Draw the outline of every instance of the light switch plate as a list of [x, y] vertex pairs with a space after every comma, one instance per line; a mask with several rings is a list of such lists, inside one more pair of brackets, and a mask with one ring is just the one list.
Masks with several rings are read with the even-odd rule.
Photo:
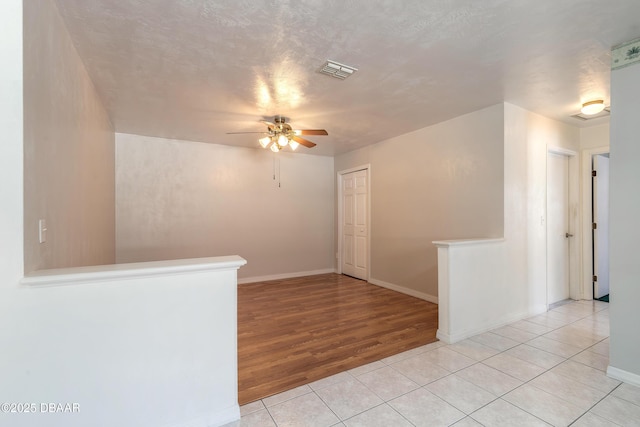
[[39, 243], [43, 243], [46, 242], [47, 233], [47, 229], [46, 222], [44, 219], [40, 219], [39, 222]]

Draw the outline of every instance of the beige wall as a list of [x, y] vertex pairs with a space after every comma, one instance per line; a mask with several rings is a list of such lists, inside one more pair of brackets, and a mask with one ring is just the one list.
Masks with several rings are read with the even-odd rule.
[[[115, 256], [114, 133], [108, 117], [53, 3], [49, 0], [24, 2], [24, 238], [25, 242], [24, 259], [26, 272], [41, 269], [114, 263]], [[47, 242], [40, 244], [38, 240], [38, 219], [46, 219], [48, 231]]]
[[482, 237], [503, 237], [503, 105], [500, 104], [358, 150], [335, 158], [335, 172], [367, 164], [371, 164], [371, 279], [408, 289], [414, 293], [430, 296], [437, 296], [437, 255], [433, 240]]
[[580, 149], [589, 149], [594, 148], [609, 147], [610, 131], [610, 126], [608, 123], [602, 125], [584, 128], [580, 128]]
[[[249, 263], [238, 271], [242, 279], [334, 269], [333, 250], [333, 158], [283, 152], [276, 155], [266, 150], [120, 134], [116, 134], [117, 232], [117, 263], [237, 254], [246, 259]], [[274, 178], [274, 159], [277, 174], [278, 162], [281, 168], [280, 177], [281, 187]]]

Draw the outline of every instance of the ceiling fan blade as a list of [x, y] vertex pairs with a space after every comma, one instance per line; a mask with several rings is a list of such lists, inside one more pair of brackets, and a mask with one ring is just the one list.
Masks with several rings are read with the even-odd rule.
[[269, 129], [273, 129], [277, 126], [273, 123], [265, 120], [260, 120], [260, 122], [264, 123]]
[[228, 132], [225, 134], [267, 134], [270, 132]]
[[310, 141], [303, 138], [297, 136], [293, 136], [293, 138], [292, 139], [302, 145], [308, 148], [312, 148], [312, 147], [316, 146], [316, 144]]
[[308, 129], [304, 130], [296, 130], [294, 131], [300, 135], [328, 135], [327, 131], [323, 129]]

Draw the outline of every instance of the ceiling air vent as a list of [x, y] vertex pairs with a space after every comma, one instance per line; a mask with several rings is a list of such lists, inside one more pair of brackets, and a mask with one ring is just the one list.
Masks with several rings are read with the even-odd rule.
[[606, 108], [599, 113], [591, 115], [586, 115], [582, 113], [578, 113], [574, 115], [570, 116], [572, 117], [582, 121], [586, 121], [589, 120], [603, 117], [611, 115], [610, 114], [610, 107], [604, 107]]
[[343, 80], [352, 75], [357, 69], [357, 68], [338, 63], [334, 61], [328, 60], [322, 67], [319, 72], [330, 76], [336, 78]]

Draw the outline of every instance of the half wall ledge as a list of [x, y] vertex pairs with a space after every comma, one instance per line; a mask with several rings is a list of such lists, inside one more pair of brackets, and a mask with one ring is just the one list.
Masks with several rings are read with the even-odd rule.
[[504, 238], [475, 238], [473, 239], [459, 239], [449, 240], [433, 241], [432, 243], [438, 247], [462, 246], [483, 244], [492, 243], [498, 243], [506, 241]]
[[[16, 401], [49, 402], [52, 396], [60, 396], [61, 401], [79, 402], [83, 409], [63, 424], [69, 427], [100, 425], [126, 427], [138, 427], [141, 419], [147, 425], [219, 427], [240, 419], [237, 372], [237, 270], [247, 262], [239, 256], [227, 256], [44, 270], [37, 271], [23, 278], [15, 293], [20, 309], [15, 316], [21, 320], [10, 328], [16, 342], [29, 340], [29, 345], [11, 370], [12, 376], [6, 383], [15, 385]], [[140, 406], [136, 396], [144, 396], [145, 405]], [[63, 425], [52, 421], [48, 426]]]
[[454, 343], [505, 324], [511, 320], [512, 316], [501, 312], [495, 308], [505, 306], [504, 279], [506, 246], [504, 238], [476, 238], [472, 239], [444, 240], [432, 242], [438, 247], [438, 282], [439, 320], [437, 338], [447, 343]]
[[36, 286], [84, 284], [122, 279], [148, 278], [171, 275], [230, 270], [236, 270], [248, 262], [238, 255], [159, 261], [116, 264], [43, 270], [36, 271], [26, 275], [20, 280], [21, 285]]

